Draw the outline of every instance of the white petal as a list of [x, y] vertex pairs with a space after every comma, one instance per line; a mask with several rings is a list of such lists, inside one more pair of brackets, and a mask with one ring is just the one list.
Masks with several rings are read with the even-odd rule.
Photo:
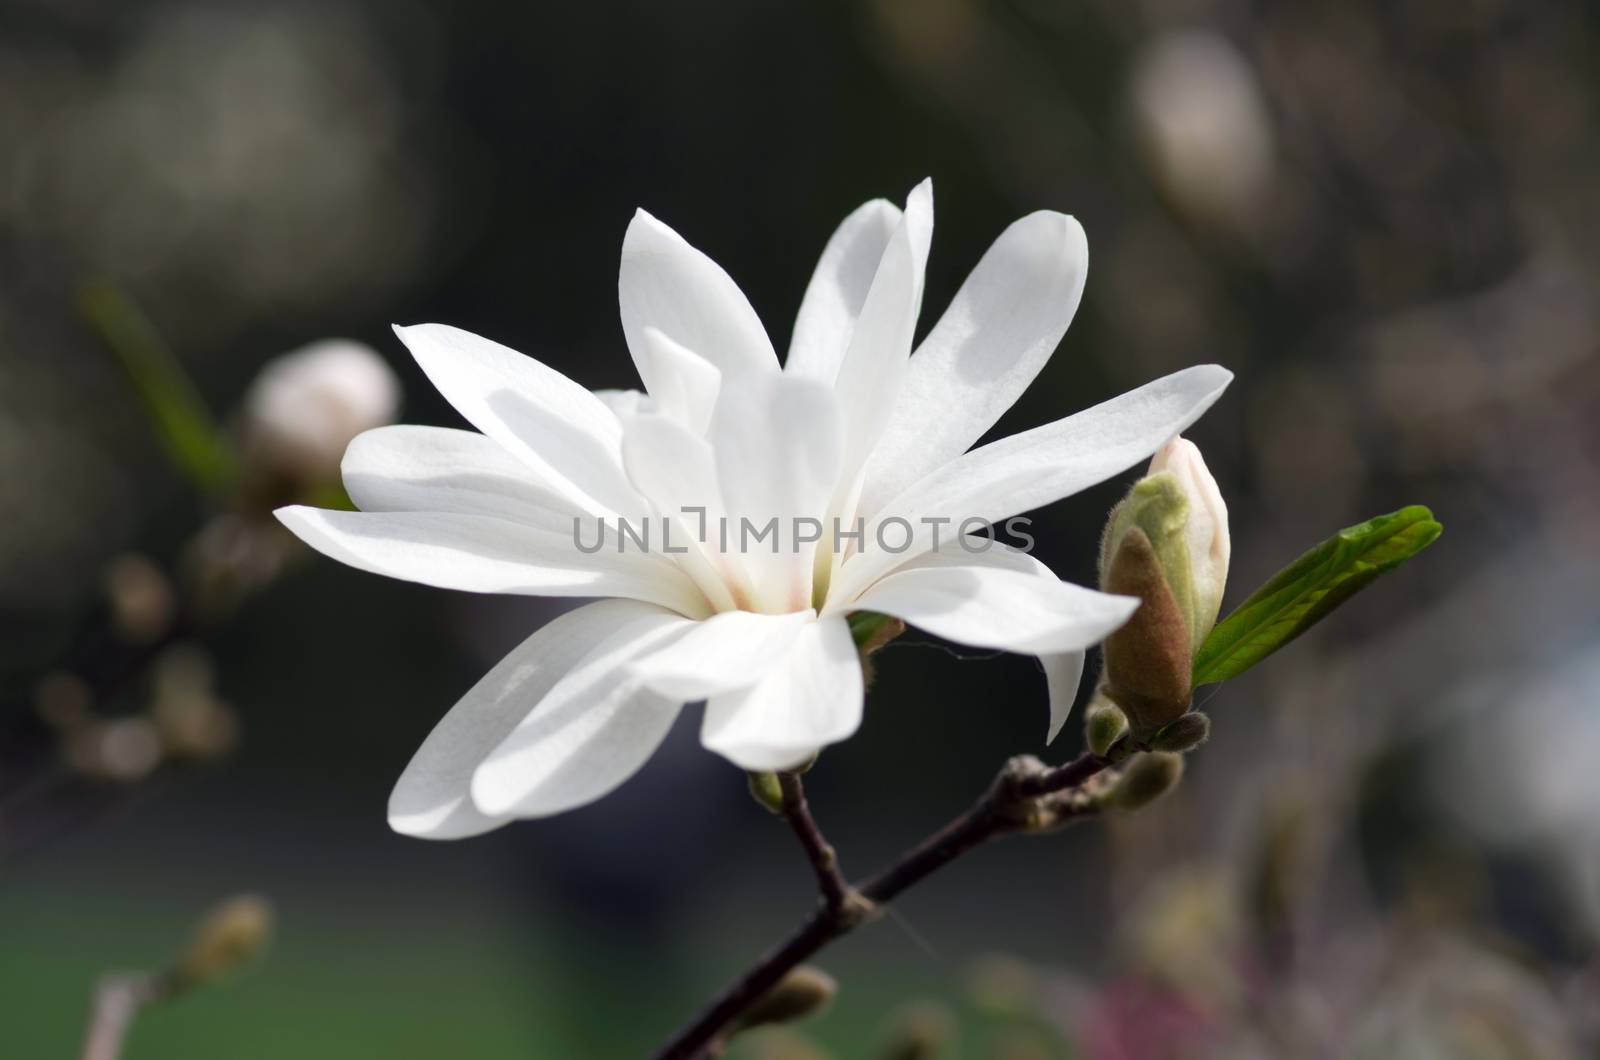
[[852, 212], [840, 225], [826, 245], [807, 288], [798, 313], [785, 366], [785, 371], [831, 384], [835, 378], [885, 250], [902, 216], [899, 207], [882, 199], [870, 201]]
[[457, 702], [422, 743], [396, 784], [388, 803], [389, 825], [402, 834], [435, 839], [454, 839], [480, 834], [506, 822], [510, 815], [485, 815], [470, 800], [472, 773], [547, 693], [604, 636], [633, 617], [662, 613], [650, 605], [627, 601], [603, 601], [578, 608], [552, 620], [515, 648]]
[[634, 668], [647, 686], [659, 692], [688, 702], [754, 685], [785, 660], [797, 640], [816, 620], [815, 612], [808, 610], [776, 615], [739, 611], [722, 612], [702, 622], [681, 640], [666, 649], [641, 659]]
[[1084, 669], [1086, 656], [1083, 651], [1041, 655], [1040, 661], [1045, 671], [1048, 691], [1050, 720], [1046, 740], [1047, 744], [1053, 741], [1059, 734], [1069, 717], [1077, 695]]
[[620, 429], [615, 416], [596, 395], [532, 358], [460, 329], [432, 323], [394, 329], [442, 395], [471, 423], [533, 469], [544, 485], [588, 510], [636, 514], [640, 507], [619, 466]]
[[845, 438], [844, 467], [852, 472], [862, 466], [884, 427], [886, 410], [892, 409], [904, 378], [923, 292], [924, 273], [933, 226], [931, 181], [925, 180], [910, 192], [904, 214], [889, 241], [862, 306], [836, 378], [835, 390], [840, 406]]
[[654, 380], [652, 394], [662, 414], [672, 417], [693, 433], [704, 434], [720, 389], [721, 372], [711, 363], [653, 327], [646, 327], [642, 333], [644, 356], [649, 362]]
[[[931, 548], [932, 520], [943, 519], [957, 529], [970, 518], [991, 524], [1064, 498], [1144, 460], [1169, 439], [1191, 425], [1223, 392], [1233, 375], [1217, 365], [1187, 368], [1069, 417], [980, 447], [958, 458], [903, 491], [868, 522], [865, 546], [842, 566], [829, 591], [832, 604], [847, 601], [885, 573]], [[908, 547], [898, 548], [907, 535], [897, 526], [884, 527], [891, 520], [904, 520], [910, 529]], [[879, 528], [885, 527], [884, 538], [898, 553], [879, 546]]]
[[586, 804], [610, 792], [640, 768], [659, 745], [682, 707], [681, 701], [646, 690], [627, 664], [639, 654], [660, 648], [694, 627], [691, 621], [658, 611], [651, 613], [636, 612], [617, 623], [549, 691], [476, 769], [471, 782], [471, 796], [479, 811], [488, 816], [542, 817]]
[[1023, 571], [973, 565], [969, 566], [927, 566], [896, 571], [870, 588], [855, 601], [858, 608], [886, 613], [935, 635], [965, 645], [1034, 654], [1081, 650], [1094, 644], [1125, 623], [1139, 604], [1136, 598], [1111, 595]]
[[[707, 608], [703, 597], [683, 573], [656, 555], [631, 550], [620, 554], [606, 546], [588, 556], [577, 549], [573, 531], [551, 531], [482, 516], [428, 512], [379, 513], [330, 511], [295, 505], [277, 510], [276, 517], [303, 541], [321, 553], [360, 570], [442, 588], [479, 592], [564, 596], [620, 596], [654, 603], [686, 614], [703, 615]], [[587, 547], [596, 528], [584, 525], [581, 539]]]
[[619, 417], [626, 415], [655, 412], [657, 408], [654, 399], [642, 391], [631, 389], [600, 389], [592, 392], [606, 407]]
[[624, 417], [623, 455], [625, 470], [657, 512], [658, 555], [672, 558], [695, 581], [716, 609], [727, 610], [739, 605], [735, 593], [747, 599], [751, 584], [738, 557], [724, 556], [716, 545], [725, 512], [711, 444], [673, 419], [657, 414]]
[[776, 370], [776, 355], [761, 322], [740, 289], [721, 267], [689, 244], [673, 230], [641, 209], [636, 213], [625, 235], [619, 279], [619, 302], [625, 338], [648, 392], [659, 397], [661, 385], [642, 332], [647, 328], [656, 328], [675, 342], [703, 357], [725, 375], [751, 370]]
[[492, 439], [473, 431], [397, 424], [370, 430], [356, 437], [345, 452], [341, 468], [345, 489], [359, 508], [367, 512], [427, 511], [489, 516], [553, 530], [569, 529], [577, 509], [565, 498], [537, 483], [535, 474]]
[[[940, 548], [907, 564], [906, 569], [977, 566], [1024, 574], [1054, 582], [1059, 581], [1049, 568], [1030, 554], [997, 545], [985, 548], [986, 536], [969, 536], [968, 538], [942, 541]], [[1046, 652], [1037, 656], [1046, 676], [1050, 717], [1046, 742], [1052, 742], [1062, 729], [1074, 704], [1084, 668], [1086, 653], [1080, 649], [1062, 652]]]
[[1035, 378], [1061, 340], [1080, 303], [1087, 271], [1088, 249], [1083, 230], [1073, 217], [1043, 210], [1013, 223], [992, 245], [969, 276], [942, 317], [910, 359], [905, 382], [872, 455], [862, 493], [860, 510], [869, 514], [906, 487], [964, 452], [999, 420]]
[[1010, 547], [983, 533], [952, 536], [945, 527], [945, 532], [940, 534], [937, 547], [900, 565], [896, 570], [951, 567], [981, 566], [1026, 573], [1059, 581], [1051, 569], [1028, 552]]
[[[727, 386], [712, 421], [710, 436], [716, 455], [718, 477], [728, 512], [730, 550], [739, 554], [753, 581], [759, 610], [796, 611], [811, 606], [812, 558], [827, 529], [822, 519], [839, 478], [841, 433], [834, 393], [823, 383], [786, 374], [743, 377]], [[775, 536], [755, 539], [775, 519]], [[800, 519], [814, 520], [817, 526], [800, 525]], [[746, 519], [753, 530], [745, 535]]]
[[701, 735], [703, 745], [744, 769], [767, 771], [793, 767], [805, 761], [822, 747], [849, 737], [860, 724], [864, 687], [858, 655], [845, 618], [831, 616], [805, 626], [785, 659], [761, 681], [748, 689], [713, 697], [707, 703]]

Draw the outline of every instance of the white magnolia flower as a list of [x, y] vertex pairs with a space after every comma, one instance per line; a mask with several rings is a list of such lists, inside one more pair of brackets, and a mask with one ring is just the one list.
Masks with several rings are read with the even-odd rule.
[[[612, 597], [565, 614], [534, 633], [467, 693], [424, 742], [392, 793], [389, 821], [399, 832], [441, 839], [480, 833], [514, 818], [550, 815], [601, 797], [636, 771], [658, 746], [685, 703], [705, 700], [702, 744], [748, 770], [787, 768], [855, 732], [862, 714], [863, 678], [845, 615], [858, 609], [886, 613], [956, 643], [1041, 656], [1051, 683], [1053, 736], [1079, 685], [1084, 650], [1127, 619], [1135, 602], [1061, 582], [1033, 558], [997, 547], [977, 554], [955, 532], [965, 519], [995, 523], [1079, 491], [1148, 457], [1216, 400], [1232, 376], [1215, 365], [1187, 369], [1071, 417], [967, 452], [1031, 382], [1062, 337], [1082, 294], [1088, 253], [1081, 227], [1069, 216], [1041, 211], [1012, 224], [988, 251], [914, 356], [911, 350], [932, 226], [930, 183], [912, 190], [904, 210], [879, 200], [852, 212], [828, 243], [806, 292], [784, 367], [749, 302], [722, 268], [641, 210], [624, 238], [619, 287], [622, 325], [645, 392], [593, 393], [536, 361], [472, 334], [436, 324], [396, 329], [426, 374], [478, 432], [418, 426], [383, 427], [356, 438], [343, 461], [344, 482], [360, 513], [286, 507], [278, 516], [314, 549], [363, 570], [464, 591]], [[599, 519], [672, 519], [674, 554], [619, 545], [614, 532], [590, 554]], [[717, 518], [779, 519], [781, 548], [720, 546]], [[804, 540], [794, 517], [865, 524], [864, 543]]]

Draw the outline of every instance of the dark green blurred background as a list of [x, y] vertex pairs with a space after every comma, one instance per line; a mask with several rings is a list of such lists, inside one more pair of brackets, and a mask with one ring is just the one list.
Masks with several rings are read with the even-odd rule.
[[[237, 890], [270, 895], [281, 918], [276, 947], [247, 975], [153, 1012], [135, 1029], [129, 1059], [637, 1057], [808, 908], [810, 884], [789, 836], [745, 796], [742, 776], [698, 747], [689, 717], [639, 777], [591, 808], [458, 843], [428, 844], [387, 830], [384, 799], [411, 752], [453, 699], [557, 606], [530, 598], [478, 598], [385, 581], [318, 559], [297, 565], [202, 638], [242, 736], [227, 760], [122, 785], [72, 776], [35, 706], [38, 679], [79, 657], [113, 558], [137, 551], [168, 565], [210, 510], [163, 456], [124, 374], [77, 307], [84, 282], [106, 281], [139, 303], [221, 416], [273, 355], [331, 334], [372, 343], [404, 380], [406, 422], [458, 424], [388, 331], [390, 322], [446, 321], [517, 347], [595, 388], [635, 385], [616, 316], [615, 269], [627, 219], [643, 205], [722, 263], [749, 294], [780, 348], [821, 244], [851, 207], [933, 176], [937, 206], [924, 331], [1002, 226], [1036, 208], [1069, 211], [1086, 226], [1093, 260], [1083, 305], [1058, 354], [1000, 431], [1042, 423], [1189, 363], [1220, 361], [1239, 379], [1195, 432], [1234, 514], [1233, 600], [1329, 531], [1411, 502], [1429, 503], [1448, 530], [1440, 544], [1289, 651], [1207, 701], [1216, 729], [1181, 794], [1133, 820], [987, 849], [929, 882], [884, 922], [824, 955], [842, 995], [806, 1033], [841, 1058], [872, 1057], [918, 999], [946, 1006], [962, 1057], [1592, 1057], [1600, 1024], [1593, 941], [1600, 911], [1600, 560], [1600, 308], [1597, 9], [1585, 3], [924, 0], [552, 4], [379, 2], [6, 0], [0, 4], [0, 513], [0, 1057], [71, 1056], [99, 973], [160, 963], [207, 904]], [[884, 652], [861, 734], [825, 755], [809, 779], [813, 803], [849, 869], [865, 873], [967, 805], [1008, 754], [1043, 751], [1044, 681], [1030, 659], [972, 658], [908, 637]], [[1099, 524], [1126, 477], [1038, 514], [1039, 553], [1063, 578], [1091, 582]], [[143, 709], [137, 682], [98, 707], [110, 715]], [[740, 1055], [804, 1057], [804, 1044], [773, 1039]]]

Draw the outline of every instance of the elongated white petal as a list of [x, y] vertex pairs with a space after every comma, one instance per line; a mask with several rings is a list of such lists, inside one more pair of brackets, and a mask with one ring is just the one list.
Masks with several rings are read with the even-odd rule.
[[1069, 717], [1077, 695], [1085, 665], [1086, 653], [1081, 651], [1041, 655], [1040, 660], [1046, 674], [1049, 705], [1049, 721], [1046, 743], [1053, 742], [1061, 731]]
[[725, 375], [751, 370], [777, 370], [776, 354], [761, 322], [738, 286], [719, 265], [642, 209], [636, 213], [625, 235], [619, 279], [619, 302], [625, 338], [648, 392], [659, 397], [661, 383], [643, 333], [651, 327], [705, 359]]
[[479, 811], [488, 816], [538, 817], [563, 812], [602, 797], [635, 773], [658, 747], [682, 707], [682, 702], [647, 690], [627, 664], [638, 655], [661, 648], [694, 627], [694, 623], [672, 614], [635, 612], [613, 626], [548, 692], [475, 770], [471, 784], [471, 796]]
[[573, 532], [544, 530], [489, 517], [435, 512], [345, 512], [293, 506], [275, 512], [282, 523], [315, 550], [357, 569], [438, 587], [477, 592], [567, 596], [620, 596], [654, 603], [686, 614], [701, 615], [708, 611], [704, 599], [684, 574], [657, 556], [603, 547], [590, 556], [578, 550]]
[[[931, 548], [933, 518], [958, 528], [969, 518], [991, 523], [1046, 505], [1094, 484], [1145, 459], [1168, 440], [1188, 427], [1222, 394], [1233, 375], [1217, 365], [1187, 368], [1069, 417], [970, 451], [906, 489], [868, 521], [866, 543], [860, 552], [843, 565], [830, 590], [830, 603], [846, 602], [884, 574]], [[880, 547], [881, 535], [896, 552]]]
[[[1001, 546], [982, 536], [970, 535], [968, 537], [943, 540], [939, 548], [907, 564], [904, 570], [977, 566], [1027, 575], [1054, 583], [1060, 581], [1049, 568], [1030, 554]], [[1046, 742], [1053, 742], [1067, 721], [1075, 701], [1085, 664], [1086, 654], [1082, 649], [1059, 652], [1042, 652], [1037, 656], [1046, 676], [1049, 708], [1049, 720]]]
[[473, 772], [563, 676], [613, 630], [638, 617], [664, 614], [650, 604], [612, 600], [589, 604], [555, 618], [522, 642], [472, 687], [438, 723], [413, 756], [390, 795], [388, 814], [390, 826], [403, 834], [432, 839], [455, 839], [480, 834], [511, 820], [510, 815], [486, 815], [471, 802], [470, 789]]
[[693, 433], [704, 434], [720, 391], [721, 373], [713, 364], [653, 327], [646, 327], [642, 333], [644, 356], [650, 362], [654, 388], [652, 394], [661, 413], [678, 421]]
[[[729, 518], [730, 549], [739, 554], [751, 576], [761, 611], [799, 611], [811, 605], [812, 565], [817, 543], [827, 531], [820, 518], [840, 478], [841, 432], [834, 394], [824, 383], [786, 374], [748, 376], [729, 384], [713, 418], [709, 437], [715, 449], [718, 476]], [[772, 534], [758, 541], [769, 522], [774, 524]], [[815, 525], [800, 525], [800, 519], [810, 519]]]
[[602, 389], [591, 392], [617, 417], [658, 411], [656, 403], [652, 397], [640, 390], [628, 389]]
[[810, 623], [802, 629], [784, 660], [764, 679], [747, 689], [712, 697], [707, 703], [701, 735], [703, 745], [744, 769], [767, 771], [792, 767], [805, 761], [822, 747], [849, 737], [860, 724], [864, 687], [858, 655], [845, 618], [833, 616]]
[[640, 660], [634, 667], [647, 686], [659, 692], [688, 702], [751, 686], [761, 680], [784, 661], [798, 639], [817, 620], [814, 612], [808, 610], [783, 614], [761, 614], [745, 611], [731, 611], [713, 615], [675, 644]]
[[674, 419], [661, 414], [623, 417], [623, 458], [626, 471], [655, 508], [658, 518], [658, 555], [677, 561], [719, 611], [734, 608], [750, 592], [750, 582], [739, 557], [723, 555], [717, 545], [725, 511], [711, 445]]
[[851, 474], [862, 466], [884, 427], [886, 410], [893, 407], [904, 378], [922, 298], [925, 268], [933, 227], [932, 182], [925, 180], [910, 192], [904, 214], [888, 242], [853, 329], [836, 377], [835, 388], [841, 411], [845, 442], [844, 466]]
[[845, 218], [826, 245], [805, 292], [797, 317], [784, 370], [832, 385], [886, 248], [901, 218], [900, 208], [881, 198], [862, 205]]
[[1138, 605], [1138, 599], [1102, 593], [1055, 579], [1020, 571], [974, 565], [912, 568], [893, 573], [867, 590], [855, 601], [860, 608], [889, 614], [921, 629], [957, 643], [1038, 655], [1086, 649], [1126, 622]]
[[1082, 228], [1071, 216], [1044, 210], [1015, 221], [986, 252], [933, 329], [910, 359], [904, 384], [870, 460], [859, 509], [868, 514], [925, 475], [965, 452], [1007, 411], [1038, 374], [1062, 338], [1079, 305], [1087, 272], [1088, 248]]
[[980, 566], [1021, 572], [1059, 581], [1051, 569], [1029, 553], [1009, 546], [983, 533], [973, 533], [952, 535], [947, 531], [940, 535], [938, 546], [897, 566], [896, 570], [954, 567]]
[[599, 398], [560, 373], [523, 354], [459, 329], [435, 323], [394, 329], [438, 390], [467, 420], [533, 469], [542, 484], [588, 510], [636, 514], [639, 501], [622, 474], [619, 461], [620, 428], [614, 415]]
[[371, 429], [355, 438], [345, 452], [341, 469], [346, 491], [359, 508], [367, 512], [429, 511], [489, 516], [552, 530], [568, 530], [578, 510], [570, 501], [536, 482], [536, 475], [491, 438], [473, 431], [423, 426], [399, 425]]

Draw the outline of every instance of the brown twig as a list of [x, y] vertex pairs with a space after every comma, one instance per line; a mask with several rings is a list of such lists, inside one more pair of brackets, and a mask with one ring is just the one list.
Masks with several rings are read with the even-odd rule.
[[1043, 831], [1083, 814], [1084, 808], [1072, 806], [1060, 794], [1074, 789], [1101, 773], [1112, 762], [1086, 752], [1069, 763], [1049, 770], [1030, 757], [1015, 758], [1004, 766], [984, 796], [973, 807], [899, 859], [896, 863], [861, 885], [860, 892], [874, 903], [887, 903], [908, 888], [990, 838], [1020, 830]]
[[827, 909], [838, 910], [850, 903], [855, 896], [839, 867], [836, 851], [825, 839], [810, 812], [800, 775], [793, 773], [779, 773], [778, 779], [783, 798], [782, 815], [795, 833], [813, 868], [824, 905]]
[[792, 826], [816, 869], [823, 902], [783, 942], [761, 957], [654, 1054], [653, 1060], [703, 1060], [721, 1047], [720, 1035], [739, 1014], [781, 981], [788, 972], [837, 938], [853, 930], [875, 911], [938, 869], [992, 838], [1021, 831], [1042, 832], [1096, 812], [1097, 806], [1081, 789], [1114, 762], [1087, 752], [1067, 764], [1051, 769], [1028, 755], [1008, 761], [980, 800], [970, 809], [911, 850], [885, 870], [852, 888], [845, 882], [833, 852], [810, 815], [798, 776], [780, 775], [785, 801], [783, 814]]

